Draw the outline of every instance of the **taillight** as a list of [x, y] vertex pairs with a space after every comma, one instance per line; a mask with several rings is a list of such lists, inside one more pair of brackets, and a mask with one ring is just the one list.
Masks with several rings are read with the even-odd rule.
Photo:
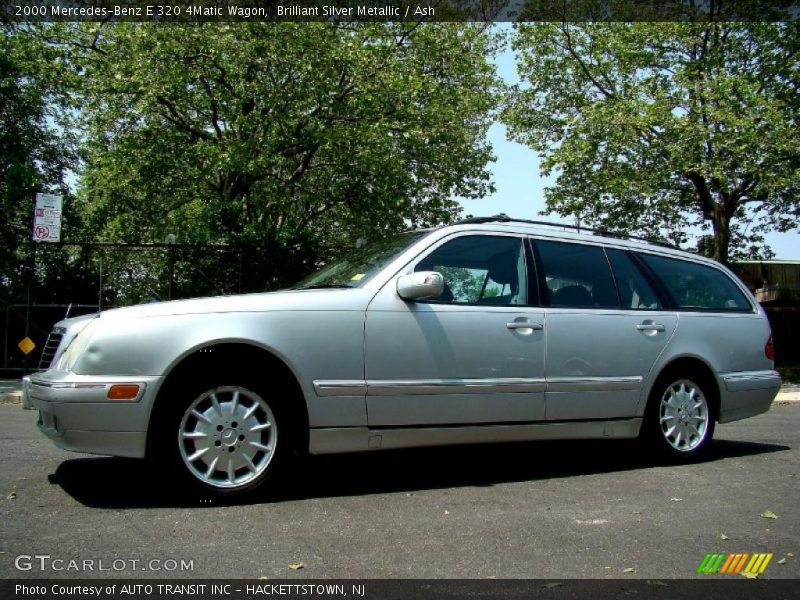
[[774, 360], [775, 356], [774, 342], [771, 334], [765, 346], [764, 350], [766, 358], [770, 360]]

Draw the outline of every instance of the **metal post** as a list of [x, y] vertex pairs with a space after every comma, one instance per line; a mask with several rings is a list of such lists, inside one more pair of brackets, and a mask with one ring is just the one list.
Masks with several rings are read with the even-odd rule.
[[168, 298], [170, 300], [172, 299], [174, 282], [175, 253], [175, 245], [170, 243], [170, 250], [169, 273]]
[[[32, 205], [29, 235], [28, 266], [27, 271], [27, 296], [25, 322], [25, 338], [29, 338], [30, 328], [30, 322], [33, 300], [33, 295], [32, 290], [35, 276], [36, 256], [36, 248], [37, 244], [33, 237], [33, 231], [36, 220], [36, 194], [34, 194], [32, 200]], [[29, 353], [24, 353], [23, 360], [23, 376], [28, 375], [28, 357]]]
[[242, 294], [242, 288], [243, 266], [243, 251], [240, 246], [238, 253], [239, 262], [238, 277], [238, 294]]
[[5, 330], [4, 341], [3, 367], [6, 368], [8, 367], [9, 346], [9, 340], [10, 310], [10, 306], [6, 306]]
[[173, 295], [174, 279], [175, 253], [175, 246], [177, 239], [175, 235], [170, 233], [165, 236], [165, 243], [170, 247], [168, 282], [168, 299], [171, 300]]
[[100, 252], [99, 261], [99, 277], [98, 300], [98, 312], [102, 312], [102, 301], [103, 279], [103, 256]]
[[[37, 244], [32, 239], [30, 242], [28, 268], [27, 297], [25, 323], [25, 338], [29, 337], [30, 329], [30, 321], [32, 308], [33, 298], [32, 290], [34, 281], [36, 264], [36, 250]], [[23, 357], [23, 375], [28, 375], [28, 359], [29, 353], [25, 353]]]

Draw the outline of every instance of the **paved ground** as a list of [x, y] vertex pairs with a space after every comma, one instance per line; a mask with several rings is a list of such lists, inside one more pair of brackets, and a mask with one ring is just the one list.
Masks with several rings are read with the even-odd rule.
[[20, 380], [0, 380], [0, 403], [11, 403], [18, 402], [18, 398], [20, 393]]
[[[34, 411], [22, 411], [18, 405], [0, 405], [0, 578], [80, 575], [74, 571], [17, 571], [14, 566], [16, 556], [43, 554], [59, 559], [102, 560], [107, 569], [113, 560], [126, 560], [121, 572], [84, 572], [84, 576], [302, 577], [498, 577], [670, 578], [691, 576], [706, 552], [771, 552], [776, 554], [763, 577], [800, 577], [800, 403], [785, 403], [754, 419], [720, 427], [709, 460], [688, 466], [657, 466], [640, 454], [634, 444], [624, 442], [518, 444], [311, 458], [298, 465], [280, 493], [226, 506], [178, 500], [156, 483], [141, 462], [60, 452], [36, 431]], [[132, 570], [130, 560], [193, 560], [193, 572], [143, 572], [141, 562]], [[302, 562], [305, 568], [293, 571], [287, 565]], [[776, 514], [776, 520], [761, 516], [766, 510]]]
[[784, 383], [781, 388], [777, 398], [777, 400], [782, 401], [800, 401], [800, 384], [790, 384]]

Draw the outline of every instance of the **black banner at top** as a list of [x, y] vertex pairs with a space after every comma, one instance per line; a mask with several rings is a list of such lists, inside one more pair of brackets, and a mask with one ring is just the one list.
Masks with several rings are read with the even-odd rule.
[[721, 21], [754, 22], [796, 21], [800, 13], [800, 0], [3, 0], [0, 16], [4, 22], [101, 22], [106, 21], [163, 22], [343, 21], [392, 21], [561, 22], [664, 22]]

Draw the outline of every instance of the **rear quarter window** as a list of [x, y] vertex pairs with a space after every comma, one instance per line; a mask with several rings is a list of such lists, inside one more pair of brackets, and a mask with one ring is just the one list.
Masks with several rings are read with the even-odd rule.
[[725, 273], [718, 269], [698, 263], [649, 254], [639, 254], [640, 258], [647, 264], [664, 286], [677, 307], [686, 310], [707, 310], [729, 312], [752, 312], [752, 306], [740, 289]]
[[611, 264], [619, 292], [622, 308], [634, 310], [661, 310], [662, 306], [657, 294], [645, 277], [641, 270], [625, 252], [615, 249], [607, 248], [606, 252]]

